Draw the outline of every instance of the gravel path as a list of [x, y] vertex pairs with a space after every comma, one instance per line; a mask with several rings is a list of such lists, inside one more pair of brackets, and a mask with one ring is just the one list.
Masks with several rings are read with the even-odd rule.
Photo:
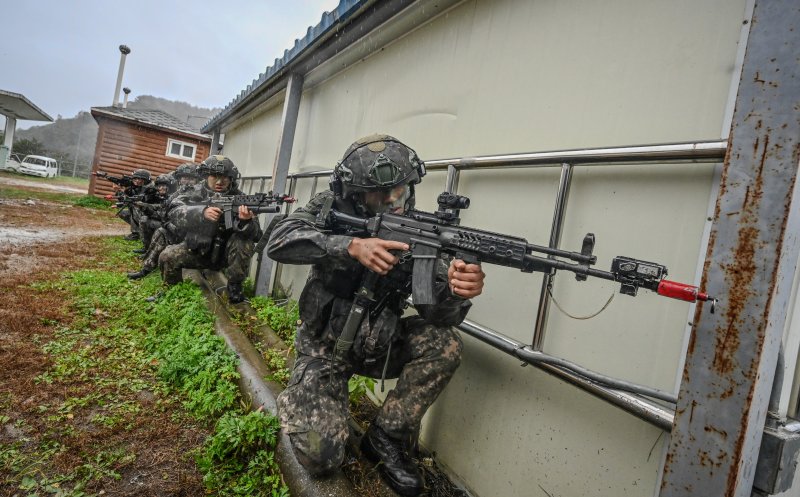
[[52, 184], [44, 182], [30, 181], [22, 179], [9, 177], [0, 176], [0, 184], [4, 184], [14, 186], [19, 186], [44, 189], [49, 190], [70, 193], [87, 194], [87, 189], [79, 187], [73, 186]]

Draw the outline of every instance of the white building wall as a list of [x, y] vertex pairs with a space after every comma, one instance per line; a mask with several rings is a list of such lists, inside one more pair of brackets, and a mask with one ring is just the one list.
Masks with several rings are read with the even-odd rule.
[[[425, 159], [564, 149], [719, 139], [734, 71], [740, 30], [745, 13], [745, 0], [579, 2], [493, 0], [465, 2], [350, 67], [304, 90], [292, 158], [291, 173], [331, 168], [354, 138], [383, 131], [406, 141]], [[656, 493], [666, 437], [661, 431], [534, 368], [520, 368], [519, 362], [465, 336], [464, 363], [426, 418], [422, 440], [477, 496], [650, 496]], [[667, 264], [672, 280], [694, 282], [712, 185], [713, 165], [580, 167], [576, 169], [561, 247], [578, 251], [585, 232], [596, 233], [598, 268], [607, 270], [614, 255], [626, 255]], [[620, 294], [605, 312], [585, 322], [568, 319], [552, 308], [544, 350], [609, 375], [672, 391], [676, 384], [690, 306], [642, 291], [636, 299]], [[472, 207], [463, 213], [463, 224], [523, 236], [533, 243], [547, 244], [558, 180], [558, 169], [462, 172], [459, 192], [472, 197]], [[485, 294], [476, 299], [469, 318], [523, 342], [530, 343], [542, 277], [487, 265]], [[576, 282], [570, 274], [558, 274], [554, 296], [570, 312], [584, 316], [600, 309], [617, 286], [601, 281]], [[281, 113], [274, 110], [226, 132], [226, 153], [255, 158], [257, 147], [274, 147]], [[418, 192], [418, 207], [430, 210], [444, 185], [444, 173], [428, 176]], [[298, 296], [308, 269], [284, 266], [282, 280]], [[248, 162], [247, 175], [271, 174], [272, 162], [264, 167]], [[312, 180], [303, 180], [297, 194], [302, 204], [310, 193]]]
[[258, 176], [271, 175], [277, 151], [277, 137], [280, 131], [281, 105], [272, 104], [267, 106], [258, 113], [241, 120], [231, 129], [226, 132], [223, 153], [234, 161], [242, 176]]

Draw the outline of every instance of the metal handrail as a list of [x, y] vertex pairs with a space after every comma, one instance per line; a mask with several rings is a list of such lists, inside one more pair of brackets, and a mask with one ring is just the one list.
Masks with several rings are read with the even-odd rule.
[[[493, 347], [523, 361], [555, 376], [632, 414], [641, 419], [669, 432], [672, 426], [676, 410], [657, 403], [642, 395], [633, 392], [642, 389], [637, 385], [623, 381], [609, 378], [565, 360], [545, 354], [486, 327], [465, 319], [457, 328], [461, 331]], [[607, 386], [608, 382], [618, 387]]]
[[[723, 140], [649, 145], [568, 150], [498, 155], [479, 156], [475, 157], [431, 160], [425, 162], [426, 168], [431, 171], [445, 170], [452, 168], [459, 171], [475, 169], [498, 168], [559, 167], [566, 163], [576, 166], [603, 165], [640, 164], [644, 162], [673, 163], [707, 163], [723, 159], [727, 146], [727, 141]], [[298, 179], [331, 176], [333, 169], [288, 174], [288, 179]], [[242, 177], [241, 181], [266, 178], [271, 180], [271, 176]]]
[[[662, 164], [719, 162], [724, 159], [727, 148], [727, 140], [679, 143], [555, 151], [434, 160], [426, 161], [426, 168], [430, 171], [447, 170], [446, 190], [452, 193], [457, 192], [460, 170], [482, 169], [581, 166], [594, 166], [655, 163]], [[618, 380], [607, 382], [625, 386], [625, 391], [598, 383], [604, 380], [602, 375], [544, 353], [540, 350], [546, 316], [541, 310], [547, 308], [550, 294], [544, 292], [531, 347], [517, 342], [490, 329], [466, 320], [458, 328], [462, 331], [497, 349], [501, 350], [586, 391], [652, 424], [669, 432], [672, 427], [675, 413], [673, 409], [654, 402], [645, 396], [634, 392], [646, 392], [651, 389]], [[556, 207], [551, 234], [551, 243], [557, 243], [570, 183], [569, 179], [560, 182], [558, 198], [563, 198]], [[333, 169], [287, 175], [294, 188], [297, 179], [331, 176]]]
[[723, 158], [727, 147], [727, 141], [723, 140], [695, 142], [600, 148], [553, 151], [500, 155], [495, 155], [425, 161], [427, 170], [442, 170], [452, 166], [460, 170], [491, 168], [510, 168], [549, 167], [560, 166], [565, 163], [573, 165], [604, 165], [635, 164], [645, 162], [672, 163], [712, 162]]

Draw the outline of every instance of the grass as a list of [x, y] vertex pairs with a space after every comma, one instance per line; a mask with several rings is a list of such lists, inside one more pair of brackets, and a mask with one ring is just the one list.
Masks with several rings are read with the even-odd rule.
[[96, 209], [106, 209], [112, 206], [112, 202], [89, 195], [50, 191], [41, 191], [33, 192], [24, 188], [19, 188], [7, 185], [0, 185], [0, 198], [9, 199], [27, 200], [28, 199], [67, 204]]
[[[156, 274], [132, 285], [118, 267], [133, 262], [129, 251], [136, 245], [116, 238], [105, 241], [105, 255], [95, 268], [70, 272], [34, 286], [39, 292], [63, 292], [73, 318], [69, 323], [45, 322], [55, 328], [52, 339], [31, 338], [51, 360], [51, 364], [34, 382], [65, 392], [64, 396], [36, 406], [38, 414], [36, 436], [25, 436], [11, 443], [0, 443], [0, 487], [10, 483], [27, 495], [52, 495], [82, 497], [105, 482], [119, 480], [124, 469], [140, 457], [140, 453], [115, 439], [141, 427], [139, 418], [149, 411], [170, 412], [179, 425], [198, 423], [209, 427], [214, 432], [207, 442], [190, 454], [196, 461], [208, 494], [224, 496], [243, 495], [278, 497], [289, 496], [273, 457], [278, 427], [277, 419], [261, 412], [245, 413], [237, 386], [236, 357], [213, 332], [213, 318], [198, 287], [188, 282], [172, 287], [153, 305], [143, 300], [163, 287]], [[109, 441], [76, 451], [72, 444], [87, 431], [109, 433]], [[12, 407], [0, 397], [0, 414], [4, 423], [10, 422]], [[30, 431], [20, 417], [21, 431]], [[66, 459], [73, 464], [55, 464]], [[153, 399], [143, 404], [142, 397]]]
[[296, 328], [299, 318], [299, 310], [297, 302], [291, 300], [277, 301], [267, 297], [258, 296], [250, 299], [250, 304], [256, 313], [258, 320], [267, 325], [276, 332], [276, 333], [285, 343], [290, 344], [294, 343]]

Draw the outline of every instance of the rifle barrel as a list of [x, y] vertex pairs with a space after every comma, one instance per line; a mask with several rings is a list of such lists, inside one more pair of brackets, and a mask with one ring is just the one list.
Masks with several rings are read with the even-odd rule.
[[585, 255], [577, 252], [567, 251], [559, 249], [531, 244], [527, 244], [527, 253], [532, 251], [565, 258], [586, 264], [592, 264], [596, 263], [596, 256], [592, 255]]

